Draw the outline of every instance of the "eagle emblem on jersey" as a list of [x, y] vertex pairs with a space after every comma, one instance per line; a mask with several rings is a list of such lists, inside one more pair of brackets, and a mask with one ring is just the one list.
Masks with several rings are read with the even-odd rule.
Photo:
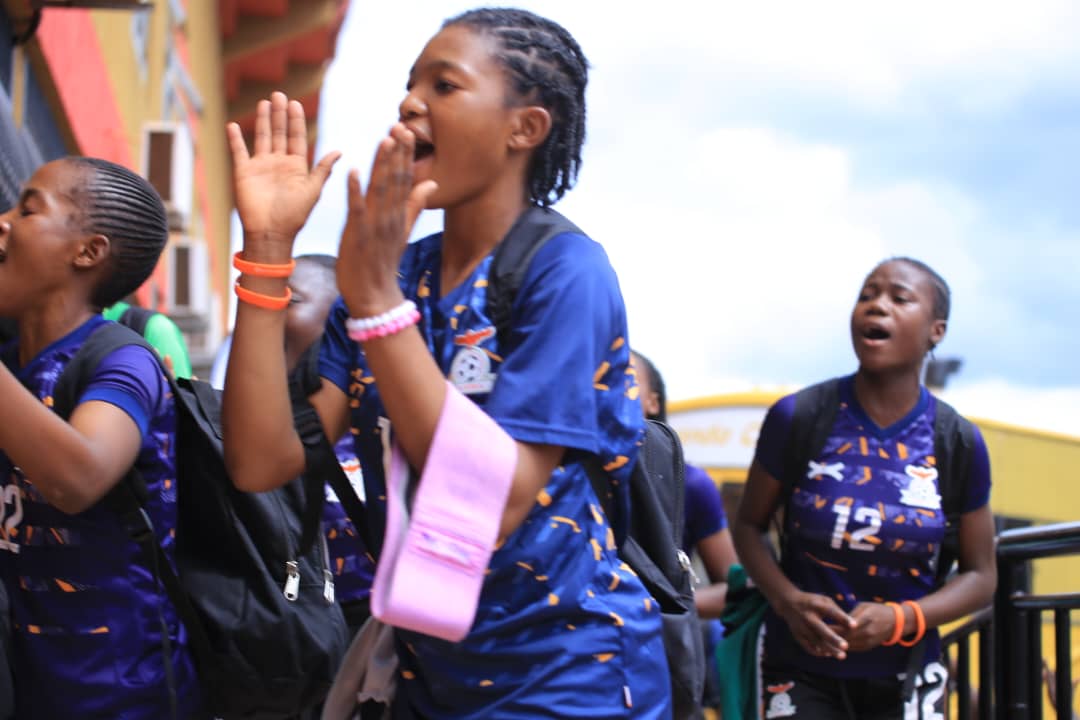
[[922, 467], [909, 465], [905, 467], [905, 472], [910, 479], [907, 487], [900, 490], [900, 502], [911, 507], [919, 507], [932, 510], [941, 510], [941, 497], [938, 491], [936, 481], [939, 472], [933, 467]]
[[454, 337], [454, 344], [461, 347], [452, 360], [449, 373], [449, 379], [460, 392], [466, 395], [489, 393], [493, 388], [496, 375], [491, 372], [491, 360], [488, 354], [477, 345], [494, 336], [496, 331], [492, 325], [478, 330], [470, 330]]
[[787, 683], [768, 686], [767, 690], [771, 695], [765, 715], [766, 720], [771, 720], [775, 718], [791, 717], [796, 714], [797, 710], [788, 692], [796, 685], [793, 681]]
[[808, 465], [807, 479], [820, 479], [821, 477], [828, 476], [839, 482], [843, 481], [843, 476], [842, 471], [844, 467], [844, 462], [837, 462], [832, 464], [815, 462], [811, 460]]

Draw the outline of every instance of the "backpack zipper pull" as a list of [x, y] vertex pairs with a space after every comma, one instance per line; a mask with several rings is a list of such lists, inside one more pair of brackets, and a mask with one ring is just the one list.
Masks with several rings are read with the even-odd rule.
[[324, 574], [324, 598], [328, 604], [333, 604], [335, 600], [335, 590], [332, 573], [328, 569], [324, 569], [323, 576]]
[[292, 601], [297, 600], [300, 581], [300, 575], [297, 561], [287, 561], [286, 566], [287, 578], [284, 587], [284, 595], [287, 600]]
[[690, 574], [694, 586], [700, 584], [700, 580], [694, 570], [690, 559], [686, 552], [681, 549], [677, 550], [677, 558], [682, 568]]

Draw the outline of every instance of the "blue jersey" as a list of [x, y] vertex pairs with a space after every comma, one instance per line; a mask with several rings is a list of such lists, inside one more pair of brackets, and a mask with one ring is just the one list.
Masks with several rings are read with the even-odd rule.
[[686, 464], [685, 469], [685, 523], [682, 547], [689, 555], [700, 541], [726, 529], [728, 525], [720, 493], [715, 483], [705, 470], [694, 465]]
[[[77, 515], [68, 515], [50, 505], [18, 467], [0, 451], [0, 489], [3, 493], [3, 532], [0, 541], [0, 572], [11, 600], [13, 628], [12, 662], [16, 678], [17, 716], [29, 718], [93, 717], [155, 720], [169, 715], [159, 616], [164, 616], [172, 643], [174, 668], [181, 712], [190, 713], [198, 707], [199, 692], [183, 628], [163, 590], [155, 586], [150, 570], [141, 561], [140, 551], [114, 513], [101, 502]], [[103, 401], [119, 407], [134, 420], [143, 437], [136, 463], [148, 487], [147, 511], [166, 554], [172, 557], [176, 516], [174, 403], [158, 361], [145, 348], [131, 346], [117, 350], [104, 360], [78, 402]], [[51, 345], [15, 373], [21, 382], [47, 405], [62, 369], [93, 330], [107, 321], [97, 316]]]
[[[788, 549], [781, 563], [786, 576], [801, 590], [830, 596], [847, 612], [861, 602], [916, 600], [936, 590], [935, 569], [937, 556], [945, 531], [945, 519], [938, 490], [934, 438], [935, 399], [924, 387], [916, 405], [907, 416], [887, 428], [878, 427], [859, 406], [853, 391], [853, 376], [840, 381], [840, 404], [831, 434], [821, 452], [794, 485], [785, 522]], [[796, 667], [814, 673], [838, 677], [882, 677], [905, 672], [910, 650], [898, 645], [852, 654], [844, 661], [810, 656], [796, 643], [783, 620], [770, 610], [766, 618], [766, 658], [772, 665]], [[794, 409], [793, 394], [778, 401], [766, 416], [758, 441], [756, 459], [774, 478], [783, 478], [783, 458]], [[990, 488], [989, 460], [983, 439], [976, 429], [976, 442], [961, 512], [969, 512], [988, 504]], [[927, 662], [939, 655], [939, 638], [936, 630], [927, 631]]]
[[[596, 455], [617, 480], [627, 483], [644, 422], [629, 364], [625, 311], [615, 275], [600, 245], [579, 234], [564, 234], [549, 240], [533, 260], [514, 304], [514, 325], [506, 338], [498, 338], [486, 311], [486, 286], [492, 258], [489, 254], [461, 285], [444, 293], [439, 288], [441, 236], [428, 237], [408, 247], [401, 266], [401, 287], [422, 311], [420, 330], [436, 362], [456, 387], [482, 407], [517, 441], [565, 446], [567, 454], [539, 494], [527, 520], [493, 553], [471, 634], [457, 644], [411, 632], [397, 631], [400, 670], [395, 711], [398, 717], [453, 718], [665, 718], [670, 716], [669, 683], [658, 607], [617, 554], [614, 539], [581, 461]], [[345, 307], [340, 301], [331, 312], [320, 361], [321, 373], [350, 395], [352, 432], [364, 474], [369, 512], [385, 509], [383, 457], [389, 429], [376, 384], [357, 344], [345, 337]]]
[[[323, 514], [323, 527], [326, 534], [327, 547], [334, 576], [335, 595], [338, 602], [347, 603], [368, 598], [374, 575], [374, 564], [358, 532], [334, 491], [327, 485], [325, 489], [326, 497]], [[345, 436], [335, 446], [335, 452], [346, 476], [363, 501], [364, 495], [360, 465], [354, 451], [354, 444], [351, 437]]]

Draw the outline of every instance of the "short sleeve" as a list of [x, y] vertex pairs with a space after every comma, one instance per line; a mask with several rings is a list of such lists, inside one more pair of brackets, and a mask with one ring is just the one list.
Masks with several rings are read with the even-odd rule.
[[771, 406], [764, 420], [758, 438], [754, 459], [776, 480], [783, 481], [783, 462], [786, 446], [789, 439], [795, 406], [795, 395], [791, 394], [782, 398]]
[[973, 426], [974, 434], [974, 443], [967, 487], [962, 512], [967, 513], [983, 507], [989, 502], [991, 486], [991, 476], [989, 456], [983, 437], [978, 428]]
[[345, 322], [348, 317], [348, 312], [343, 300], [340, 296], [332, 306], [325, 327], [325, 331], [321, 342], [318, 362], [319, 374], [341, 389], [343, 393], [348, 394], [351, 365], [350, 361], [357, 345], [346, 335]]
[[79, 400], [79, 404], [91, 401], [101, 401], [116, 406], [130, 416], [137, 426], [142, 436], [146, 435], [151, 420], [156, 414], [170, 391], [159, 360], [147, 348], [135, 345], [123, 346], [111, 353], [103, 360]]
[[702, 469], [695, 466], [686, 465], [686, 498], [687, 544], [692, 547], [702, 540], [728, 527], [720, 493], [711, 477]]
[[[506, 356], [484, 409], [518, 441], [557, 445], [596, 454], [601, 450], [602, 436], [617, 431], [614, 427], [600, 428], [601, 422], [616, 425], [636, 420], [638, 433], [643, 422], [639, 403], [631, 397], [624, 399], [626, 362], [620, 359], [627, 355], [625, 310], [615, 274], [601, 246], [581, 234], [564, 234], [549, 240], [533, 259], [514, 304], [514, 323], [505, 350]], [[606, 421], [598, 405], [608, 400], [619, 407]], [[621, 397], [601, 399], [600, 392], [616, 393]]]

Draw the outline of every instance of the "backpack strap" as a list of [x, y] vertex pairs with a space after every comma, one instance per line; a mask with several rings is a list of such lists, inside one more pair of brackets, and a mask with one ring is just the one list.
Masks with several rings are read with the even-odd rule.
[[[181, 587], [180, 582], [156, 537], [151, 519], [144, 509], [148, 495], [145, 481], [134, 465], [125, 476], [105, 494], [103, 501], [118, 517], [131, 538], [139, 547], [144, 565], [152, 571], [155, 584], [160, 582], [185, 626], [195, 657], [209, 657], [211, 646], [196, 612]], [[147, 348], [156, 360], [159, 356], [147, 342], [129, 327], [109, 322], [95, 330], [87, 339], [62, 371], [53, 392], [53, 408], [65, 420], [69, 419], [79, 398], [105, 358], [123, 346], [138, 345]], [[158, 612], [167, 689], [172, 717], [178, 718], [178, 702], [170, 636], [160, 605]], [[171, 391], [178, 399], [178, 393], [163, 366], [163, 374], [169, 382]]]
[[774, 519], [780, 541], [780, 553], [784, 554], [786, 539], [786, 509], [796, 483], [806, 472], [810, 461], [820, 453], [831, 434], [840, 403], [839, 392], [840, 378], [834, 378], [803, 389], [796, 393], [788, 440], [785, 447], [782, 465], [781, 489], [780, 500], [777, 507], [784, 511], [783, 522]]
[[[975, 439], [973, 424], [958, 413], [947, 403], [935, 396], [934, 452], [938, 477], [938, 489], [946, 522], [945, 535], [938, 553], [935, 575], [935, 584], [938, 588], [944, 584], [959, 554], [959, 530], [961, 509], [968, 490], [971, 460]], [[905, 702], [913, 691], [916, 676], [922, 671], [926, 652], [926, 640], [922, 639], [911, 651], [902, 684], [901, 697]]]
[[975, 443], [975, 430], [973, 424], [961, 416], [951, 405], [935, 397], [934, 441], [936, 465], [938, 472], [938, 486], [946, 522], [945, 537], [937, 560], [936, 581], [939, 586], [944, 583], [959, 555], [959, 528], [963, 505], [969, 485], [971, 461]]
[[532, 259], [548, 240], [560, 234], [569, 233], [583, 234], [578, 227], [558, 212], [549, 208], [530, 206], [520, 215], [496, 249], [488, 275], [488, 286], [486, 298], [487, 314], [496, 329], [497, 337], [504, 342], [510, 329], [513, 305]]
[[145, 336], [147, 327], [149, 320], [156, 314], [155, 311], [134, 305], [129, 305], [117, 320], [117, 322], [130, 328], [141, 336]]
[[321, 387], [322, 382], [318, 369], [318, 362], [321, 340], [317, 340], [305, 352], [288, 378], [294, 425], [304, 448], [305, 458], [304, 480], [306, 500], [301, 547], [306, 548], [314, 541], [314, 534], [320, 527], [324, 499], [323, 482], [329, 483], [371, 555], [377, 559], [381, 545], [370, 528], [364, 504], [360, 500], [340, 465], [333, 447], [326, 435], [317, 413], [307, 398]]

